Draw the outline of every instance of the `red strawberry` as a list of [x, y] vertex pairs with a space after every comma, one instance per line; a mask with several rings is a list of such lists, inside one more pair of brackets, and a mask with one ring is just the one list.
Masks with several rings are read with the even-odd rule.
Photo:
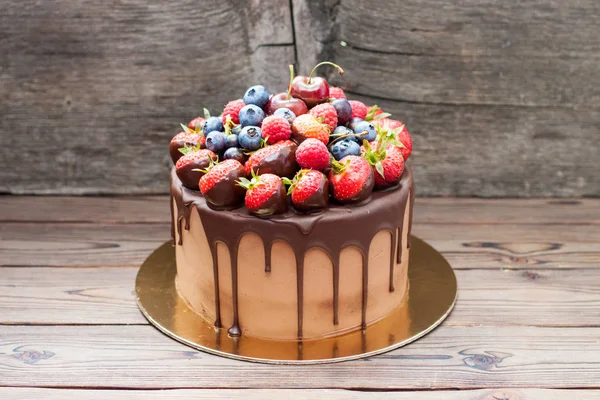
[[245, 204], [249, 212], [254, 215], [262, 217], [283, 213], [287, 211], [287, 201], [285, 187], [280, 176], [267, 173], [262, 175], [253, 175], [252, 180], [241, 178], [238, 183], [239, 187], [246, 189], [245, 200]]
[[297, 143], [300, 143], [308, 138], [314, 138], [328, 145], [330, 130], [329, 126], [319, 122], [313, 115], [307, 114], [303, 114], [295, 118], [292, 124], [292, 136]]
[[201, 132], [202, 128], [203, 125], [206, 120], [206, 119], [202, 117], [199, 117], [195, 118], [188, 123], [188, 127], [193, 130], [197, 132]]
[[365, 118], [366, 121], [374, 121], [384, 119], [389, 117], [392, 115], [389, 113], [385, 113], [379, 106], [375, 105], [374, 105], [367, 108], [367, 114]]
[[172, 159], [173, 163], [177, 163], [177, 162], [184, 154], [179, 150], [187, 147], [191, 147], [195, 148], [200, 149], [205, 147], [205, 138], [203, 134], [190, 131], [185, 131], [179, 133], [173, 137], [169, 145], [169, 152]]
[[322, 171], [329, 166], [331, 156], [325, 144], [318, 140], [313, 138], [309, 138], [302, 142], [298, 147], [295, 154], [297, 163], [303, 168], [313, 169]]
[[265, 118], [262, 123], [261, 127], [262, 133], [262, 137], [267, 139], [267, 143], [271, 145], [281, 141], [289, 139], [291, 135], [291, 129], [290, 124], [287, 119], [279, 116], [272, 115]]
[[389, 137], [393, 136], [399, 146], [405, 161], [409, 158], [412, 152], [412, 139], [404, 124], [402, 122], [388, 118], [384, 118], [382, 119], [373, 121], [373, 123], [381, 129], [387, 132], [387, 134]]
[[339, 99], [346, 99], [346, 96], [344, 92], [341, 88], [333, 86], [330, 86], [329, 89], [329, 96], [330, 98]]
[[239, 112], [246, 104], [240, 99], [237, 100], [234, 100], [229, 102], [225, 107], [221, 117], [223, 125], [225, 125], [227, 121], [227, 115], [230, 115], [232, 120], [235, 125], [239, 124]]
[[204, 174], [203, 170], [209, 167], [211, 163], [217, 160], [217, 156], [212, 151], [205, 149], [186, 148], [185, 153], [176, 163], [175, 167], [177, 176], [185, 187], [194, 190], [199, 190], [199, 180]]
[[373, 169], [369, 163], [362, 157], [352, 155], [348, 155], [340, 160], [332, 162], [332, 168], [329, 174], [329, 179], [332, 186], [332, 193], [334, 198], [342, 203], [349, 203], [358, 202], [364, 200], [371, 194], [374, 184], [374, 178]]
[[396, 185], [398, 184], [402, 176], [404, 169], [404, 159], [401, 153], [401, 148], [391, 143], [386, 144], [385, 152], [379, 143], [385, 143], [385, 141], [380, 141], [373, 150], [370, 144], [365, 140], [363, 156], [375, 169], [374, 178], [375, 176], [375, 189], [381, 189]]
[[211, 166], [206, 173], [200, 180], [199, 184], [200, 190], [204, 196], [208, 205], [213, 208], [220, 209], [234, 208], [242, 202], [245, 193], [244, 189], [237, 184], [238, 179], [245, 178], [246, 174], [243, 166], [239, 161], [230, 159]]
[[366, 105], [363, 103], [359, 101], [353, 100], [349, 100], [350, 105], [351, 103], [352, 109], [352, 117], [354, 118], [358, 118], [365, 119], [367, 115], [368, 111]]
[[286, 140], [260, 149], [253, 153], [245, 164], [245, 169], [248, 176], [253, 172], [258, 175], [268, 173], [277, 175], [283, 177], [293, 177], [297, 169], [295, 154], [297, 147], [295, 143], [290, 140]]
[[315, 170], [303, 169], [297, 173], [293, 180], [283, 179], [284, 183], [289, 184], [288, 194], [291, 194], [291, 199], [296, 209], [303, 211], [311, 211], [326, 208], [329, 203], [329, 182], [323, 173]]
[[329, 103], [325, 103], [314, 106], [308, 113], [314, 116], [320, 121], [325, 124], [330, 128], [329, 131], [331, 132], [337, 127], [338, 121], [337, 112], [334, 106]]

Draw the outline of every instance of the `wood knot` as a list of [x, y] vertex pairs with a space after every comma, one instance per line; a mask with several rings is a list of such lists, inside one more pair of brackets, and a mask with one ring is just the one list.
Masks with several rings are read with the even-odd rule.
[[495, 393], [488, 394], [481, 398], [481, 400], [520, 400], [518, 396], [514, 394], [503, 392], [493, 392]]
[[542, 277], [541, 275], [535, 272], [531, 271], [526, 271], [525, 274], [526, 278], [530, 280], [536, 280]]

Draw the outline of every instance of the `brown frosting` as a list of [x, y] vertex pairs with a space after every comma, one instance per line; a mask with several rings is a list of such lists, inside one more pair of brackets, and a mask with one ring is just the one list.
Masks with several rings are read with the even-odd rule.
[[233, 323], [228, 331], [231, 336], [238, 336], [242, 333], [239, 324], [237, 289], [237, 249], [243, 235], [249, 232], [254, 232], [260, 236], [263, 242], [265, 253], [265, 271], [271, 271], [271, 263], [270, 259], [271, 247], [276, 240], [282, 240], [289, 243], [295, 255], [297, 278], [298, 338], [302, 339], [303, 293], [303, 262], [306, 251], [314, 247], [320, 248], [328, 254], [333, 266], [333, 292], [334, 324], [338, 325], [339, 296], [340, 254], [343, 249], [352, 246], [358, 249], [362, 255], [363, 286], [361, 322], [362, 328], [366, 328], [366, 317], [368, 286], [368, 253], [370, 244], [375, 235], [382, 230], [388, 230], [392, 235], [392, 249], [390, 259], [390, 292], [394, 292], [393, 277], [396, 251], [398, 264], [402, 258], [403, 221], [409, 197], [411, 197], [409, 215], [409, 237], [412, 224], [412, 210], [414, 195], [413, 181], [411, 169], [407, 166], [399, 184], [384, 191], [376, 192], [360, 203], [349, 205], [332, 204], [329, 209], [309, 214], [298, 214], [290, 208], [287, 212], [267, 218], [259, 218], [251, 215], [245, 207], [229, 210], [217, 211], [210, 208], [201, 194], [183, 187], [173, 169], [171, 176], [171, 195], [176, 204], [178, 217], [173, 221], [172, 237], [174, 241], [176, 229], [181, 246], [182, 229], [189, 229], [191, 206], [196, 208], [205, 226], [205, 233], [212, 253], [215, 291], [216, 327], [221, 327], [218, 272], [217, 243], [222, 242], [229, 248], [231, 264], [233, 301]]

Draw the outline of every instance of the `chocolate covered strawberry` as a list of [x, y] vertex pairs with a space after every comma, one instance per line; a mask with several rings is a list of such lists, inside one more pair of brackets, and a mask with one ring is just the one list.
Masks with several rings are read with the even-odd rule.
[[199, 180], [205, 174], [204, 170], [209, 167], [211, 163], [217, 160], [217, 157], [211, 150], [188, 147], [183, 149], [182, 157], [177, 161], [175, 167], [177, 176], [185, 187], [194, 190], [199, 190]]
[[205, 147], [205, 138], [203, 134], [197, 132], [182, 124], [183, 131], [174, 136], [171, 141], [169, 145], [169, 153], [172, 159], [173, 163], [176, 163], [183, 154], [180, 149], [187, 147], [194, 147], [199, 149]]
[[309, 114], [315, 116], [317, 120], [325, 124], [329, 127], [329, 132], [333, 132], [333, 130], [337, 127], [338, 123], [338, 117], [336, 109], [332, 104], [328, 103], [325, 103], [314, 106], [309, 112]]
[[298, 144], [309, 138], [315, 138], [325, 144], [329, 143], [330, 128], [329, 126], [318, 121], [317, 118], [309, 114], [305, 114], [297, 117], [292, 124], [292, 137]]
[[393, 144], [381, 140], [376, 144], [377, 148], [372, 148], [366, 140], [363, 145], [364, 149], [363, 157], [374, 167], [375, 189], [382, 189], [396, 185], [400, 182], [404, 169], [404, 159], [401, 153], [401, 148]]
[[206, 119], [202, 117], [196, 117], [187, 124], [188, 128], [197, 132], [201, 132], [203, 126]]
[[242, 203], [245, 193], [244, 189], [237, 184], [238, 180], [247, 177], [243, 166], [238, 160], [229, 159], [217, 164], [214, 164], [208, 168], [206, 173], [202, 176], [199, 183], [199, 187], [206, 200], [208, 205], [216, 209], [225, 209], [234, 208]]
[[273, 174], [268, 173], [260, 175], [253, 174], [251, 181], [244, 178], [239, 179], [238, 186], [246, 190], [244, 202], [248, 211], [252, 214], [260, 217], [264, 217], [287, 212], [287, 200], [285, 187], [281, 178]]
[[269, 146], [262, 148], [251, 154], [245, 165], [246, 174], [249, 175], [253, 172], [258, 175], [268, 173], [284, 177], [292, 178], [295, 174], [297, 169], [297, 165], [295, 157], [295, 152], [297, 148], [296, 144], [290, 140], [285, 140]]
[[323, 77], [313, 77], [314, 74], [317, 68], [323, 65], [330, 65], [335, 67], [342, 76], [344, 73], [343, 69], [336, 64], [329, 62], [321, 62], [315, 66], [308, 77], [302, 76], [297, 76], [293, 79], [291, 87], [291, 95], [304, 101], [309, 108], [313, 107], [318, 104], [328, 101], [330, 96], [328, 83]]
[[380, 130], [384, 132], [387, 139], [386, 140], [390, 141], [399, 147], [405, 161], [409, 158], [412, 152], [412, 139], [406, 127], [402, 122], [388, 118], [384, 118], [379, 120], [374, 120], [373, 124], [377, 126]]
[[339, 161], [333, 161], [329, 176], [333, 198], [342, 203], [350, 203], [359, 202], [368, 198], [372, 191], [374, 184], [374, 178], [373, 169], [369, 163], [363, 158], [359, 156], [350, 155], [343, 158]]
[[314, 170], [304, 169], [297, 173], [293, 180], [285, 178], [283, 180], [286, 185], [289, 185], [288, 191], [295, 208], [301, 211], [312, 211], [327, 208], [329, 201], [329, 182], [327, 178], [322, 172]]

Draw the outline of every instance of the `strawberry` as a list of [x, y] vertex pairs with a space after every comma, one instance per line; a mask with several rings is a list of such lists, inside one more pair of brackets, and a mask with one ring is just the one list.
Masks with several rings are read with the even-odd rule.
[[281, 141], [289, 139], [291, 135], [291, 129], [290, 124], [287, 119], [280, 116], [273, 115], [265, 118], [262, 123], [261, 127], [262, 133], [262, 137], [266, 139], [267, 143], [271, 145]]
[[205, 138], [203, 134], [197, 132], [182, 124], [183, 131], [174, 136], [171, 141], [169, 145], [169, 152], [172, 159], [173, 163], [176, 163], [183, 154], [180, 149], [187, 147], [198, 147], [198, 149], [205, 147]]
[[335, 99], [346, 99], [346, 96], [344, 92], [341, 88], [333, 86], [330, 86], [329, 89], [329, 97]]
[[239, 115], [240, 111], [246, 104], [240, 99], [234, 100], [227, 103], [225, 107], [221, 117], [223, 126], [227, 121], [228, 114], [235, 125], [240, 124]]
[[201, 117], [196, 117], [188, 123], [188, 128], [189, 128], [197, 132], [201, 132], [202, 128], [203, 125], [206, 120], [205, 118]]
[[253, 173], [253, 176], [251, 180], [244, 178], [239, 179], [238, 183], [239, 187], [246, 189], [245, 200], [245, 204], [249, 212], [254, 215], [261, 217], [271, 216], [271, 215], [283, 213], [287, 211], [287, 200], [285, 188], [282, 180], [279, 176], [269, 173], [263, 174], [259, 176]]
[[236, 184], [239, 179], [245, 178], [246, 174], [243, 166], [239, 161], [230, 159], [216, 164], [214, 163], [205, 170], [206, 172], [201, 178], [199, 184], [200, 190], [204, 196], [208, 205], [216, 209], [223, 209], [234, 208], [240, 204], [244, 197], [244, 189]]
[[329, 141], [330, 127], [318, 121], [313, 115], [308, 114], [304, 114], [297, 117], [292, 124], [292, 135], [294, 140], [298, 143], [300, 143], [308, 138], [315, 138], [327, 145]]
[[329, 103], [325, 103], [314, 106], [308, 113], [316, 117], [319, 121], [325, 123], [329, 128], [329, 132], [331, 132], [337, 127], [338, 121], [337, 111], [333, 105]]
[[185, 147], [182, 152], [182, 156], [176, 163], [175, 167], [177, 176], [185, 187], [194, 190], [199, 190], [199, 180], [204, 174], [203, 170], [207, 168], [213, 162], [217, 160], [217, 156], [212, 151], [205, 149], [200, 149], [196, 147]]
[[313, 169], [323, 171], [329, 166], [331, 156], [325, 144], [318, 140], [313, 138], [309, 138], [302, 142], [298, 147], [295, 154], [298, 165], [303, 168]]
[[307, 169], [301, 169], [296, 175], [293, 180], [287, 178], [283, 178], [283, 182], [287, 185], [289, 185], [288, 194], [291, 194], [291, 199], [296, 209], [303, 211], [310, 211], [322, 209], [327, 207], [329, 203], [329, 182], [324, 174], [319, 171]]
[[[382, 189], [396, 185], [400, 182], [404, 168], [404, 159], [401, 153], [401, 148], [393, 144], [380, 139], [374, 150], [367, 141], [364, 141], [364, 151], [363, 156], [375, 169], [374, 177], [375, 179], [375, 189]], [[382, 148], [385, 144], [385, 150]]]
[[366, 199], [371, 194], [374, 184], [374, 178], [373, 169], [369, 163], [363, 158], [359, 156], [349, 155], [338, 161], [333, 161], [329, 175], [329, 179], [332, 186], [332, 192], [334, 199], [342, 203], [349, 203], [358, 202]]
[[374, 105], [367, 108], [367, 114], [365, 118], [366, 121], [372, 121], [379, 120], [390, 117], [392, 115], [389, 113], [385, 113], [379, 106], [375, 105]]
[[270, 146], [264, 147], [258, 150], [251, 155], [245, 165], [247, 176], [254, 172], [259, 175], [267, 173], [274, 174], [282, 177], [284, 176], [289, 178], [293, 177], [297, 169], [295, 154], [297, 147], [295, 143], [290, 140], [286, 140]]
[[352, 109], [352, 117], [354, 118], [358, 118], [365, 119], [367, 115], [368, 111], [366, 105], [363, 103], [359, 101], [353, 100], [349, 100], [350, 105], [351, 103]]
[[409, 158], [412, 152], [412, 139], [404, 124], [402, 122], [388, 118], [387, 117], [379, 120], [375, 120], [372, 122], [382, 130], [386, 132], [388, 137], [392, 137], [397, 141], [396, 145], [400, 148], [403, 157], [405, 161]]

